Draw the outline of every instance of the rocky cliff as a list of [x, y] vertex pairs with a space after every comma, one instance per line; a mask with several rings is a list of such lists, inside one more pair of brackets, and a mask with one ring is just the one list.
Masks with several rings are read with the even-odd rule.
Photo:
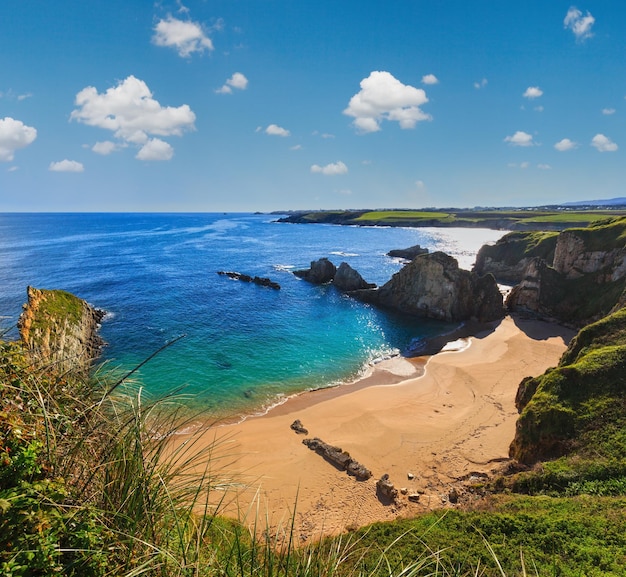
[[504, 317], [503, 299], [493, 275], [481, 276], [459, 268], [456, 259], [440, 252], [418, 256], [406, 265], [385, 284], [378, 289], [362, 290], [351, 293], [360, 300], [381, 306], [395, 309], [405, 313], [448, 321], [458, 321], [474, 319], [484, 323]]
[[535, 258], [539, 258], [552, 265], [558, 236], [556, 232], [513, 232], [504, 236], [492, 245], [484, 245], [477, 254], [474, 272], [480, 275], [491, 273], [500, 282], [507, 284], [517, 284], [523, 279], [527, 265]]
[[552, 317], [562, 322], [579, 327], [599, 319], [606, 315], [624, 298], [623, 294], [626, 287], [626, 218], [619, 218], [582, 229], [571, 229], [558, 234], [551, 263], [538, 255], [524, 261], [525, 267], [518, 285], [514, 287], [507, 299], [507, 308], [516, 311], [526, 311], [546, 317]]
[[83, 300], [65, 291], [53, 290], [44, 290], [28, 287], [27, 292], [28, 300], [18, 322], [18, 328], [22, 342], [34, 362], [40, 366], [44, 365], [59, 371], [86, 372], [95, 358], [99, 355], [103, 342], [97, 332], [99, 324], [105, 314], [101, 311], [93, 308]]

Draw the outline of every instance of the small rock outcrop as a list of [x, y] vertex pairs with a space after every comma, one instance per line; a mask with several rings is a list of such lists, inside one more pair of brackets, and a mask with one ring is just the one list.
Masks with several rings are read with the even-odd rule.
[[249, 275], [237, 272], [227, 271], [218, 271], [217, 275], [226, 276], [235, 280], [239, 280], [243, 282], [252, 283], [257, 285], [266, 287], [271, 288], [275, 290], [280, 290], [280, 285], [268, 278], [255, 276], [253, 277]]
[[27, 291], [28, 301], [23, 307], [23, 311], [18, 321], [18, 326], [20, 337], [33, 362], [39, 366], [48, 366], [57, 372], [71, 372], [79, 374], [86, 374], [94, 361], [99, 355], [104, 342], [98, 334], [99, 325], [104, 316], [104, 311], [96, 309], [83, 300], [67, 292], [58, 290], [43, 290], [28, 286]]
[[447, 321], [460, 321], [472, 319], [485, 322], [501, 319], [504, 315], [503, 299], [493, 275], [480, 277], [476, 274], [459, 268], [456, 260], [442, 251], [417, 257], [405, 266], [380, 288], [353, 292], [354, 296], [362, 301], [398, 310], [405, 313]]
[[378, 496], [384, 500], [389, 501], [395, 501], [398, 496], [398, 490], [391, 481], [388, 474], [386, 472], [376, 483], [376, 491]]
[[313, 284], [323, 284], [331, 282], [334, 279], [337, 268], [328, 258], [324, 257], [312, 262], [309, 269], [299, 270], [294, 271], [293, 274]]
[[348, 264], [346, 262], [342, 262], [336, 271], [333, 281], [334, 286], [341, 291], [347, 292], [364, 289], [373, 288], [377, 285], [366, 282], [360, 274]]
[[386, 255], [395, 258], [401, 258], [407, 260], [413, 260], [417, 256], [424, 254], [428, 254], [429, 250], [418, 245], [413, 246], [405, 249], [396, 249], [390, 250]]
[[290, 428], [296, 432], [298, 434], [308, 435], [308, 430], [303, 426], [302, 422], [298, 419], [297, 418], [290, 426]]
[[348, 474], [354, 476], [359, 480], [366, 480], [370, 478], [372, 474], [367, 468], [352, 458], [348, 452], [344, 451], [339, 447], [333, 446], [326, 443], [319, 438], [315, 437], [310, 439], [305, 439], [301, 442], [323, 457], [332, 464], [341, 470], [346, 470]]

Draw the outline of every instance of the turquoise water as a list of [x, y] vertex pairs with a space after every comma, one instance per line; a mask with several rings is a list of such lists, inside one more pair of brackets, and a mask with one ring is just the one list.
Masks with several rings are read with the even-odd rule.
[[[12, 334], [29, 286], [65, 289], [108, 312], [100, 332], [108, 344], [103, 353], [110, 366], [128, 371], [171, 340], [186, 335], [146, 364], [136, 375], [148, 391], [157, 395], [182, 388], [198, 404], [222, 415], [258, 411], [295, 392], [354, 380], [367, 365], [379, 359], [407, 351], [420, 339], [450, 331], [452, 326], [380, 311], [344, 296], [330, 286], [313, 286], [293, 276], [292, 269], [307, 268], [312, 260], [327, 256], [337, 265], [345, 260], [369, 282], [384, 283], [402, 266], [400, 262], [385, 255], [389, 250], [419, 244], [433, 250], [443, 250], [457, 257], [463, 267], [469, 268], [479, 246], [503, 236], [499, 231], [459, 229], [414, 229], [282, 224], [275, 222], [277, 216], [250, 214], [0, 214], [0, 263], [6, 279], [0, 295], [1, 324]], [[280, 292], [216, 275], [220, 269], [271, 278], [282, 286]]]

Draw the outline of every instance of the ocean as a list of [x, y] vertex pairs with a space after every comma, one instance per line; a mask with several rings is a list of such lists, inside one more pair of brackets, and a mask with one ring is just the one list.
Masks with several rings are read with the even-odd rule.
[[[311, 261], [326, 256], [338, 266], [343, 260], [359, 271], [366, 280], [381, 285], [403, 266], [401, 261], [385, 256], [389, 250], [418, 244], [432, 251], [441, 250], [458, 258], [461, 267], [470, 269], [480, 245], [498, 240], [505, 232], [481, 229], [394, 228], [287, 224], [276, 222], [278, 215], [233, 213], [31, 214], [0, 214], [0, 259], [4, 280], [0, 295], [0, 328], [8, 339], [17, 337], [15, 326], [26, 297], [26, 286], [67, 290], [107, 313], [100, 331], [107, 344], [102, 353], [106, 369], [128, 372], [173, 339], [183, 337], [157, 355], [132, 376], [151, 395], [158, 396], [181, 390], [187, 403], [221, 417], [259, 412], [300, 391], [354, 381], [372, 362], [408, 351], [423, 339], [453, 330], [450, 324], [407, 317], [359, 303], [328, 286], [314, 286], [294, 276], [291, 271], [309, 267]], [[217, 271], [232, 271], [269, 278], [281, 285], [280, 291], [219, 276]]]

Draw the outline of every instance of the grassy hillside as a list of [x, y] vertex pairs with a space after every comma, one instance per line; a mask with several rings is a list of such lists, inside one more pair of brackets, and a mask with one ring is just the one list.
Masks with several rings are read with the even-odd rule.
[[511, 446], [511, 455], [522, 462], [529, 463], [560, 457], [553, 461], [544, 463], [540, 469], [520, 476], [515, 482], [515, 489], [532, 492], [547, 491], [568, 494], [584, 493], [609, 494], [626, 494], [626, 308], [621, 310], [583, 329], [572, 342], [557, 367], [536, 378], [525, 380], [520, 387], [517, 402], [521, 412], [514, 441]]
[[612, 216], [625, 215], [626, 211], [608, 210], [592, 211], [523, 209], [505, 210], [493, 209], [489, 210], [445, 209], [399, 210], [350, 210], [298, 212], [280, 219], [281, 222], [302, 223], [316, 223], [369, 226], [446, 227], [464, 227], [521, 230], [562, 230], [573, 227], [586, 225]]

